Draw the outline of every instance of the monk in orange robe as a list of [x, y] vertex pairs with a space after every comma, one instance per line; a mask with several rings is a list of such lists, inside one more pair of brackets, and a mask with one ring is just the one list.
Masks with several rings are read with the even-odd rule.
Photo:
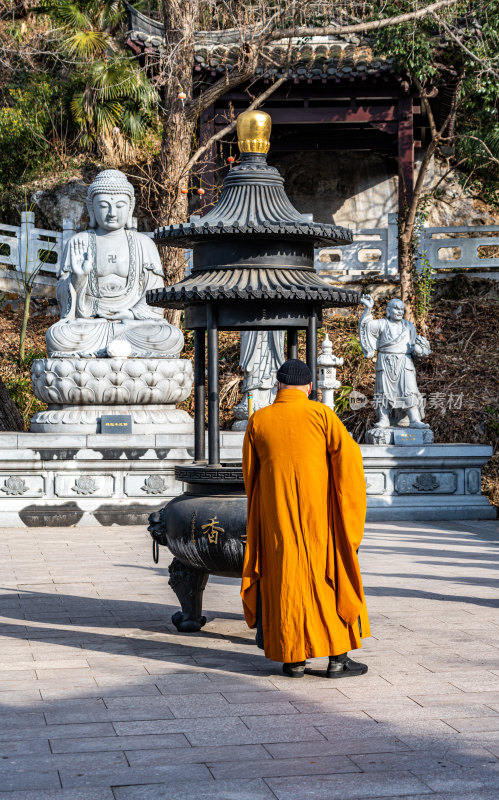
[[255, 412], [248, 423], [243, 446], [243, 472], [248, 502], [247, 539], [241, 589], [245, 618], [249, 627], [258, 629], [257, 640], [269, 659], [283, 663], [284, 675], [303, 677], [307, 658], [330, 656], [327, 677], [347, 677], [367, 673], [367, 666], [349, 659], [347, 650], [361, 647], [361, 637], [369, 636], [370, 632], [357, 554], [363, 534], [366, 509], [366, 487], [360, 448], [333, 411], [326, 405], [308, 400], [312, 376], [305, 362], [295, 359], [285, 362], [278, 372], [278, 393], [273, 404]]

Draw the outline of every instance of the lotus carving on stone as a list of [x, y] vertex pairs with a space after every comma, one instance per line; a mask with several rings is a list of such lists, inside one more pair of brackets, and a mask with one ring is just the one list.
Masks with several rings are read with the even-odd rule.
[[21, 477], [15, 476], [11, 476], [4, 481], [3, 487], [1, 487], [1, 491], [8, 495], [15, 495], [19, 496], [25, 493], [29, 489], [26, 483]]
[[155, 495], [164, 493], [167, 487], [167, 481], [163, 476], [159, 475], [152, 475], [145, 479], [144, 484], [141, 488], [146, 493], [151, 495]]
[[192, 366], [190, 362], [182, 359], [104, 359], [50, 358], [42, 361], [35, 361], [32, 370], [32, 382], [36, 396], [51, 405], [80, 405], [175, 404], [182, 401], [188, 397], [192, 388]]
[[97, 481], [93, 477], [80, 477], [75, 480], [75, 484], [71, 490], [80, 495], [89, 495], [93, 494], [97, 491], [98, 487]]

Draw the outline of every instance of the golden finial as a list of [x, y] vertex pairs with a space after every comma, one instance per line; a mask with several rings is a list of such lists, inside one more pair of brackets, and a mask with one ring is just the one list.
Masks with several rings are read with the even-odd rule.
[[270, 146], [270, 136], [272, 121], [270, 115], [262, 111], [246, 111], [240, 114], [237, 119], [237, 125], [238, 145], [241, 153], [268, 153]]

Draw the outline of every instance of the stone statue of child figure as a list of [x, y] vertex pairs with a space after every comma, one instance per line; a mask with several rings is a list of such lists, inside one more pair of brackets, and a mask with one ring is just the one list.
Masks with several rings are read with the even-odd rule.
[[132, 229], [132, 217], [135, 203], [133, 187], [122, 171], [106, 170], [98, 174], [88, 189], [87, 204], [90, 220], [90, 229], [74, 235], [66, 245], [59, 274], [57, 293], [61, 319], [46, 332], [47, 354], [52, 357], [105, 357], [109, 355], [108, 348], [114, 340], [120, 342], [120, 350], [133, 357], [175, 357], [180, 353], [184, 343], [182, 332], [164, 320], [163, 310], [146, 305], [145, 295], [147, 290], [162, 287], [164, 283], [162, 266], [156, 246], [149, 237]]
[[374, 302], [370, 295], [363, 295], [360, 301], [365, 307], [359, 322], [359, 339], [365, 358], [372, 358], [377, 349], [375, 388], [375, 401], [377, 417], [375, 428], [387, 428], [398, 423], [397, 416], [401, 416], [399, 409], [409, 417], [409, 426], [413, 428], [430, 428], [420, 419], [423, 415], [423, 401], [417, 386], [415, 369], [412, 356], [427, 357], [431, 352], [428, 340], [422, 336], [418, 335], [412, 322], [404, 319], [405, 305], [401, 299], [391, 299], [387, 305], [386, 319], [373, 320], [372, 313]]

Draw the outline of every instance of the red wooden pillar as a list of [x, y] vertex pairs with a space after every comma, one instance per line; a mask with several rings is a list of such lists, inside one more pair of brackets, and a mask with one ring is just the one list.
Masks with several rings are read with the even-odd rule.
[[399, 213], [405, 203], [410, 203], [412, 199], [414, 187], [414, 144], [413, 121], [413, 101], [412, 96], [407, 95], [399, 98], [398, 107], [398, 152], [399, 174], [399, 193], [398, 191]]
[[[205, 190], [205, 194], [201, 196], [200, 213], [202, 215], [206, 214], [215, 202], [216, 174], [215, 170], [216, 164], [216, 147], [214, 143], [201, 158], [201, 168], [199, 172], [201, 179], [201, 187]], [[215, 131], [215, 114], [214, 107], [212, 105], [201, 114], [200, 121], [200, 145], [205, 144], [213, 135]]]

